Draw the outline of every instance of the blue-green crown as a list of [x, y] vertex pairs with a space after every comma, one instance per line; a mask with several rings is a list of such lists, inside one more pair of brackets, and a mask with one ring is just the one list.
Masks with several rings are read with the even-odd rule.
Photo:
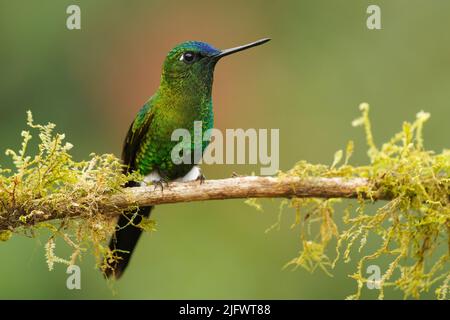
[[186, 41], [176, 46], [169, 52], [168, 57], [173, 57], [179, 54], [179, 53], [188, 51], [199, 52], [205, 55], [210, 56], [215, 55], [220, 53], [220, 50], [219, 50], [215, 48], [211, 45], [207, 43], [198, 41]]

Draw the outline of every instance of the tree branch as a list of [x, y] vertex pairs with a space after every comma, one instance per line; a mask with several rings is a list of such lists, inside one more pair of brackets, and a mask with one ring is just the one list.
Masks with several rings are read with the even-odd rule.
[[[119, 207], [126, 207], [132, 204], [143, 206], [196, 201], [253, 198], [291, 198], [295, 197], [306, 198], [357, 198], [359, 188], [370, 186], [368, 180], [363, 178], [309, 178], [287, 177], [280, 178], [252, 176], [213, 180], [208, 180], [201, 184], [198, 181], [185, 183], [179, 182], [173, 182], [168, 187], [164, 187], [162, 192], [160, 188], [148, 187], [126, 188], [123, 193], [114, 195], [111, 198], [112, 202]], [[377, 196], [378, 199], [386, 197]]]
[[[117, 215], [130, 206], [145, 206], [197, 201], [254, 198], [347, 198], [357, 198], [359, 189], [370, 187], [370, 182], [363, 178], [314, 178], [284, 177], [280, 178], [270, 177], [248, 176], [215, 180], [207, 180], [201, 185], [199, 181], [189, 182], [172, 182], [163, 188], [151, 186], [128, 188], [124, 188], [121, 192], [105, 196], [93, 205], [91, 199], [81, 199], [75, 203], [45, 204], [36, 199], [32, 209], [24, 212], [17, 208], [8, 220], [0, 220], [0, 230], [13, 229], [20, 226], [31, 225], [40, 222], [56, 219], [76, 217], [87, 213], [86, 207], [92, 210], [93, 206], [99, 212], [110, 215]], [[379, 200], [389, 199], [387, 195], [375, 192], [370, 199]], [[17, 218], [20, 216], [26, 216], [25, 221]], [[362, 197], [367, 198], [366, 194], [361, 194]]]

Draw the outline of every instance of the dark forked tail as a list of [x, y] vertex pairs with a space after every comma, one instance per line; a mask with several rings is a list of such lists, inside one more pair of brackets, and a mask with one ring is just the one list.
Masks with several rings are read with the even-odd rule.
[[119, 279], [128, 265], [133, 251], [137, 243], [142, 232], [142, 229], [136, 226], [140, 223], [143, 217], [148, 218], [154, 206], [148, 207], [140, 207], [138, 213], [133, 220], [133, 224], [129, 224], [135, 212], [125, 213], [120, 216], [115, 233], [111, 239], [109, 246], [110, 250], [114, 251], [114, 255], [117, 259], [115, 261], [108, 263], [104, 271], [107, 278], [113, 277]]

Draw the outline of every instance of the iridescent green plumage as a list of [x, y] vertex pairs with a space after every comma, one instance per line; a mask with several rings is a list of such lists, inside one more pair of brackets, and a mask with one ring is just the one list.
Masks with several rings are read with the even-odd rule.
[[[208, 45], [197, 42], [187, 42], [171, 50], [164, 64], [160, 87], [153, 97], [143, 106], [129, 130], [123, 150], [123, 161], [128, 165], [130, 170], [137, 170], [145, 176], [155, 170], [163, 177], [169, 179], [174, 179], [184, 175], [192, 168], [193, 164], [187, 164], [175, 165], [171, 158], [171, 151], [178, 142], [170, 140], [174, 129], [187, 129], [193, 135], [194, 121], [202, 121], [203, 132], [213, 127], [213, 115], [211, 93], [214, 67], [217, 61], [213, 56], [220, 54], [220, 51]], [[187, 65], [180, 57], [186, 52], [191, 52], [198, 56], [198, 61]], [[204, 143], [204, 148], [208, 145]]]
[[[157, 91], [147, 102], [138, 113], [128, 132], [123, 148], [122, 159], [128, 171], [138, 171], [145, 176], [155, 172], [164, 179], [171, 180], [182, 177], [191, 170], [195, 163], [175, 164], [171, 156], [172, 150], [178, 142], [171, 139], [173, 132], [177, 129], [185, 129], [190, 132], [190, 136], [194, 138], [194, 122], [201, 121], [203, 133], [212, 128], [214, 119], [211, 94], [212, 88], [214, 68], [218, 60], [224, 56], [267, 42], [270, 39], [264, 39], [245, 46], [224, 50], [219, 50], [203, 42], [190, 41], [180, 44], [170, 51], [164, 63], [160, 86]], [[127, 265], [132, 251], [139, 237], [141, 231], [138, 227], [128, 224], [134, 214], [130, 213], [120, 217], [118, 224], [120, 228], [116, 232], [110, 244], [110, 249], [116, 252], [119, 259], [107, 266], [106, 271], [107, 276], [119, 277]], [[150, 215], [151, 207], [139, 209], [139, 215], [146, 216]], [[194, 139], [191, 139], [191, 155], [194, 155]], [[209, 140], [202, 142], [202, 153], [207, 146]], [[139, 216], [137, 223], [135, 218], [134, 225], [138, 224], [141, 218]]]

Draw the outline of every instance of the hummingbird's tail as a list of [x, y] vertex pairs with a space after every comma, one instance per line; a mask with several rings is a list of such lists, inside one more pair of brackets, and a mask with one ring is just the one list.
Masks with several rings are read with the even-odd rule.
[[104, 272], [106, 277], [109, 278], [113, 277], [119, 279], [128, 265], [133, 251], [137, 243], [142, 232], [142, 229], [136, 226], [141, 222], [143, 217], [148, 218], [154, 206], [150, 206], [148, 207], [140, 207], [138, 213], [133, 220], [133, 224], [129, 224], [135, 213], [126, 213], [121, 215], [118, 221], [115, 233], [111, 239], [109, 246], [110, 250], [114, 251], [114, 256], [117, 258], [112, 262], [105, 262], [108, 264], [104, 266]]

